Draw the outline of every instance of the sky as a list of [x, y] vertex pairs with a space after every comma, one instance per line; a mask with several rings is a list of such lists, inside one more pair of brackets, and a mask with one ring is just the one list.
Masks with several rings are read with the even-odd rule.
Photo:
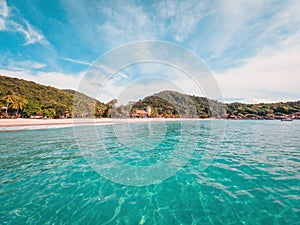
[[[85, 76], [91, 72], [91, 67], [99, 62], [104, 56], [113, 52], [121, 46], [125, 46], [131, 43], [146, 41], [156, 41], [173, 44], [197, 56], [213, 77], [225, 102], [237, 101], [251, 103], [300, 100], [300, 1], [296, 0], [277, 1], [271, 0], [184, 0], [138, 1], [134, 0], [120, 1], [92, 0], [88, 1], [80, 0], [67, 1], [37, 0], [25, 2], [21, 0], [0, 0], [0, 75], [20, 78], [59, 88], [78, 90]], [[208, 94], [193, 83], [193, 79], [174, 65], [150, 62], [125, 65], [121, 68], [112, 70], [108, 65], [102, 65], [102, 71], [113, 74], [106, 80], [98, 79], [98, 84], [82, 90], [87, 94], [106, 102], [113, 98], [126, 96], [126, 101], [135, 100], [165, 89], [177, 90], [188, 94], [203, 95]], [[170, 59], [174, 56], [174, 52], [168, 51]], [[118, 57], [113, 60], [123, 61]], [[194, 67], [192, 61], [189, 66]], [[206, 86], [205, 82], [199, 85]], [[156, 49], [156, 54], [161, 53]]]

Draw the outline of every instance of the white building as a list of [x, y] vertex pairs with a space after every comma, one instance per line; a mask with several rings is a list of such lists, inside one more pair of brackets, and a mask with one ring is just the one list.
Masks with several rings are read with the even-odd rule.
[[149, 117], [151, 114], [151, 108], [152, 107], [148, 106], [146, 107], [146, 111]]

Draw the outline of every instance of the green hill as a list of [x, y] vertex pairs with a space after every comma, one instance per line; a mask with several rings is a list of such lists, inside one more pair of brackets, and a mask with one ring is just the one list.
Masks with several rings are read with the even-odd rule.
[[149, 105], [151, 108], [151, 117], [182, 118], [207, 118], [211, 117], [237, 119], [279, 119], [283, 117], [287, 117], [300, 118], [300, 101], [290, 102], [282, 102], [267, 104], [263, 103], [259, 104], [252, 104], [236, 103], [226, 104], [204, 97], [188, 95], [173, 91], [164, 91], [148, 96], [141, 100], [117, 107], [114, 106], [118, 100], [114, 99], [106, 104], [100, 102], [81, 93], [71, 90], [62, 90], [52, 87], [38, 84], [34, 82], [4, 76], [0, 76], [0, 107], [9, 107], [6, 113], [6, 109], [2, 110], [2, 115], [18, 115], [24, 117], [29, 117], [33, 115], [46, 116], [51, 118], [66, 117], [89, 117], [93, 116], [100, 117], [126, 117], [136, 115], [137, 110], [144, 111]]
[[72, 90], [62, 90], [49, 86], [41, 85], [31, 81], [3, 76], [0, 76], [0, 106], [4, 107], [8, 106], [8, 112], [11, 116], [18, 111], [22, 117], [28, 117], [32, 115], [37, 115], [51, 117], [55, 118], [64, 116], [65, 117], [71, 116], [72, 114], [76, 115], [73, 105], [75, 93], [77, 102], [80, 102], [82, 107], [81, 113], [95, 111], [96, 115], [98, 110], [94, 110], [102, 107], [106, 110], [107, 106], [105, 104], [100, 102], [81, 93], [76, 92]]
[[113, 113], [113, 117], [125, 117], [125, 115], [131, 115], [135, 114], [136, 110], [145, 110], [149, 105], [151, 108], [151, 117], [179, 118], [199, 118], [220, 117], [224, 117], [226, 110], [226, 106], [220, 102], [202, 97], [188, 95], [173, 91], [163, 91], [147, 97], [143, 99], [136, 102], [132, 102], [127, 105], [114, 108]]
[[127, 105], [115, 108], [113, 112], [113, 116], [118, 117], [123, 117], [126, 115], [131, 115], [135, 114], [136, 110], [145, 110], [149, 105], [152, 109], [151, 114], [152, 117], [179, 118], [208, 118], [213, 117], [218, 118], [241, 119], [279, 119], [283, 117], [289, 117], [300, 118], [300, 101], [290, 102], [282, 102], [266, 104], [267, 103], [254, 104], [234, 103], [226, 104], [204, 97], [183, 94], [173, 91], [161, 91], [163, 92], [148, 96], [136, 102], [132, 102]]
[[[152, 115], [156, 116], [157, 115], [162, 115], [165, 117], [172, 117], [176, 118], [178, 117], [185, 118], [183, 117], [192, 118], [207, 118], [211, 117], [213, 112], [215, 117], [221, 117], [224, 113], [222, 113], [222, 107], [225, 111], [224, 105], [214, 100], [212, 100], [202, 97], [188, 95], [173, 91], [163, 91], [156, 94], [147, 97], [137, 102], [132, 106], [133, 110], [138, 109], [142, 109], [150, 105], [152, 109]], [[212, 113], [212, 107], [214, 109]]]
[[242, 103], [234, 102], [236, 103], [227, 104], [227, 113], [233, 117], [244, 119], [254, 118], [261, 119], [279, 119], [282, 117], [291, 117], [300, 118], [300, 101], [296, 101], [292, 102], [280, 102], [274, 103], [246, 104]]

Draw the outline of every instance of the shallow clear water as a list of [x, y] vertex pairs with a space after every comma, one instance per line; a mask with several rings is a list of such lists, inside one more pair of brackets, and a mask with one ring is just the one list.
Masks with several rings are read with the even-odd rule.
[[[9, 132], [0, 132], [0, 224], [300, 224], [300, 121], [287, 122], [273, 121], [226, 121], [226, 130], [224, 138], [220, 144], [214, 142], [214, 133], [209, 132], [211, 128], [211, 121], [185, 122], [181, 123], [177, 122], [169, 122], [162, 124], [152, 124], [149, 130], [149, 124], [138, 124], [107, 126], [99, 126], [95, 127], [98, 137], [94, 136], [95, 144], [89, 137], [83, 137], [79, 151], [72, 128], [65, 128], [42, 130], [28, 130]], [[142, 176], [140, 182], [144, 182], [146, 178], [159, 177], [148, 172], [143, 178], [143, 168], [130, 176], [117, 169], [112, 173], [102, 174], [102, 165], [111, 168], [115, 166], [115, 161], [131, 167], [144, 168], [163, 162], [171, 170], [161, 170], [167, 173], [174, 174], [167, 179], [157, 180], [152, 185], [139, 186], [135, 183], [129, 184], [132, 180]], [[205, 170], [199, 166], [205, 155], [212, 159]], [[108, 154], [114, 161], [102, 163]], [[173, 158], [180, 159], [181, 164], [176, 168]], [[88, 131], [90, 127], [82, 127], [82, 132]], [[123, 126], [129, 126], [132, 135], [128, 135], [128, 129]], [[220, 131], [223, 124], [220, 120]], [[113, 182], [114, 178], [118, 183]]]

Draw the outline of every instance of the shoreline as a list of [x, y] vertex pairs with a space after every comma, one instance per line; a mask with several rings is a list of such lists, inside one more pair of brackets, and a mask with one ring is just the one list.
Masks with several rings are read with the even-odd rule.
[[[108, 125], [120, 123], [129, 123], [150, 122], [148, 121], [155, 122], [163, 122], [178, 121], [182, 121], [195, 120], [193, 121], [201, 120], [205, 121], [206, 120], [230, 120], [235, 121], [237, 120], [227, 119], [204, 118], [131, 118], [125, 119], [95, 118], [91, 118], [75, 119], [69, 118], [71, 119], [31, 119], [20, 118], [16, 119], [0, 119], [0, 128], [27, 127], [32, 127], [59, 126], [68, 125], [72, 126], [77, 125]], [[254, 121], [259, 121], [258, 119]]]
[[105, 125], [119, 123], [130, 123], [147, 122], [149, 121], [158, 122], [179, 121], [184, 120], [213, 120], [211, 119], [202, 119], [194, 118], [196, 119], [188, 118], [139, 118], [119, 119], [101, 118], [93, 119], [95, 118], [73, 119], [31, 119], [19, 118], [17, 119], [1, 119], [0, 122], [0, 128], [17, 127], [40, 126], [71, 125], [90, 125], [94, 124], [99, 125]]
[[[0, 128], [3, 127], [17, 127], [36, 126], [63, 125], [69, 125], [78, 124], [77, 122], [75, 123], [73, 119], [29, 119], [20, 118], [16, 119], [4, 119], [0, 120]], [[98, 121], [101, 123], [107, 123], [111, 121], [106, 120]]]

